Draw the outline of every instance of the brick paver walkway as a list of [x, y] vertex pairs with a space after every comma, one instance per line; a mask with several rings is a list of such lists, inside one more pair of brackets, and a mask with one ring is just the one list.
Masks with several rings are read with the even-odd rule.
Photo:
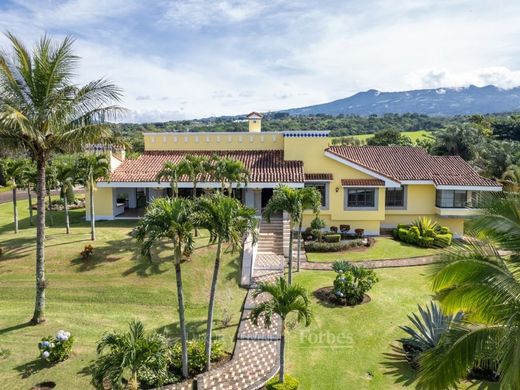
[[[439, 261], [439, 257], [435, 255], [430, 256], [418, 257], [400, 259], [386, 260], [378, 260], [356, 261], [351, 263], [359, 266], [369, 268], [383, 268], [400, 267], [417, 266], [431, 264]], [[308, 270], [331, 270], [332, 262], [314, 262], [304, 261], [305, 258], [302, 258], [301, 268]]]
[[[237, 339], [232, 359], [222, 366], [202, 374], [196, 378], [198, 390], [253, 390], [261, 388], [265, 382], [276, 374], [279, 368], [279, 354], [281, 322], [276, 320], [268, 329], [262, 323], [255, 327], [250, 318], [251, 310], [258, 304], [268, 298], [262, 294], [256, 298], [252, 297], [257, 282], [272, 281], [283, 274], [285, 260], [283, 256], [272, 254], [258, 254], [253, 272], [253, 283], [247, 294], [237, 335]], [[192, 380], [181, 383], [163, 387], [162, 390], [185, 390], [192, 389]]]

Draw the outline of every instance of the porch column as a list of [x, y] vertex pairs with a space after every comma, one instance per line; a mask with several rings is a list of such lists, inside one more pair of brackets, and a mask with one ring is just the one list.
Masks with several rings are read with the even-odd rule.
[[130, 188], [128, 192], [128, 207], [134, 209], [132, 208], [137, 208], [137, 188]]

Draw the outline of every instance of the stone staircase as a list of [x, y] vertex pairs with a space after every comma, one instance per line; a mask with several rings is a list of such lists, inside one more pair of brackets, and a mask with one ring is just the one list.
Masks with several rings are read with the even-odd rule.
[[284, 236], [284, 225], [281, 217], [273, 217], [269, 224], [266, 220], [262, 220], [260, 227], [257, 251], [257, 255], [268, 255], [273, 254], [278, 255], [283, 254]]

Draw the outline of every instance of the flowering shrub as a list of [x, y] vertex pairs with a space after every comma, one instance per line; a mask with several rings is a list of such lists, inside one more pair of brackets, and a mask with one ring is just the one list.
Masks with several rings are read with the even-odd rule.
[[38, 343], [38, 347], [40, 351], [41, 357], [45, 360], [51, 363], [57, 363], [68, 359], [71, 353], [73, 343], [74, 339], [69, 332], [61, 330], [57, 332], [56, 337], [49, 336], [45, 337]]
[[373, 270], [355, 266], [344, 262], [341, 267], [337, 267], [338, 269], [337, 276], [334, 282], [334, 293], [337, 299], [346, 305], [355, 305], [361, 303], [363, 300], [365, 293], [369, 291], [378, 280], [377, 276]]

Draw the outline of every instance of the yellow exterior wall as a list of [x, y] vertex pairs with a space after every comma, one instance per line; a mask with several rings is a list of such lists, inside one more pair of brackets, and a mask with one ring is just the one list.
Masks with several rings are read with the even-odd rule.
[[[95, 217], [110, 217], [114, 215], [113, 203], [113, 195], [112, 188], [101, 187], [94, 190], [94, 207]], [[89, 192], [87, 189], [85, 198], [86, 204], [86, 215], [88, 219], [90, 215], [90, 199]]]
[[248, 128], [250, 132], [260, 132], [261, 130], [261, 119], [248, 119]]
[[406, 204], [406, 209], [388, 209], [384, 212], [388, 215], [430, 215], [435, 214], [436, 210], [435, 208], [436, 194], [436, 190], [433, 184], [431, 185], [407, 185]]
[[242, 132], [238, 133], [144, 133], [144, 147], [145, 151], [155, 150], [160, 151], [178, 150], [185, 151], [205, 151], [248, 150], [282, 150], [284, 141], [282, 133], [273, 132], [255, 133], [249, 133]]

